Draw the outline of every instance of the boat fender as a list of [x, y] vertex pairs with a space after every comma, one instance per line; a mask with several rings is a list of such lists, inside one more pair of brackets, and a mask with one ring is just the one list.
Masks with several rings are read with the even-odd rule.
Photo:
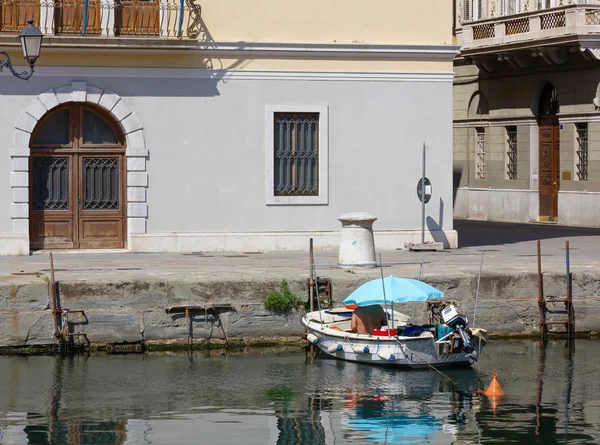
[[369, 347], [365, 345], [366, 346], [353, 346], [353, 352], [357, 354], [366, 354], [370, 352]]
[[335, 352], [336, 352], [342, 349], [342, 345], [338, 343], [332, 345], [327, 348], [328, 352], [332, 353]]
[[396, 361], [395, 354], [388, 352], [379, 350], [381, 351], [378, 352], [378, 356], [384, 360], [391, 361]]
[[307, 340], [312, 344], [317, 344], [320, 338], [310, 332], [307, 336]]

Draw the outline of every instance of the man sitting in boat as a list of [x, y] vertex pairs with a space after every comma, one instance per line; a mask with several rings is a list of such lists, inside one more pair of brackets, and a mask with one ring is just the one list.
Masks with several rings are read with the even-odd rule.
[[351, 326], [350, 333], [369, 334], [375, 329], [381, 329], [382, 326], [387, 326], [387, 316], [381, 305], [368, 305], [370, 306], [357, 307], [354, 309], [351, 321]]

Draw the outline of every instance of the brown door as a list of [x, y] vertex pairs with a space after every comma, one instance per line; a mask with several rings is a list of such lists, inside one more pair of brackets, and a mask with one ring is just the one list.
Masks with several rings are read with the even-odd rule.
[[539, 221], [558, 221], [558, 193], [560, 189], [560, 132], [558, 123], [551, 119], [540, 122], [539, 131], [539, 141], [540, 145], [539, 156]]
[[30, 237], [32, 249], [49, 248], [123, 248], [125, 244], [125, 167], [123, 136], [104, 113], [97, 109], [82, 105], [72, 104], [51, 112], [40, 121], [32, 136], [30, 171]]
[[160, 27], [160, 0], [115, 0], [116, 9], [115, 16], [115, 26], [117, 35], [159, 35]]
[[34, 23], [36, 26], [40, 26], [40, 0], [8, 0], [0, 2], [0, 31], [5, 32], [15, 32], [22, 31], [27, 25], [27, 20], [31, 18], [34, 19]]

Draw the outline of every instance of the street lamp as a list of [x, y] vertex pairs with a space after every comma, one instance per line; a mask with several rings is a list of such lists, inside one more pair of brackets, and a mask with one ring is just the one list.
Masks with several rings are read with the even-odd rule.
[[19, 36], [20, 39], [24, 57], [30, 65], [31, 72], [26, 71], [19, 73], [13, 67], [8, 53], [0, 50], [0, 55], [4, 56], [5, 60], [0, 60], [0, 71], [2, 71], [6, 66], [17, 78], [25, 80], [29, 79], [33, 75], [34, 65], [40, 55], [42, 39], [43, 35], [39, 28], [33, 26], [34, 20], [32, 19], [27, 20], [28, 25], [23, 30], [23, 31]]

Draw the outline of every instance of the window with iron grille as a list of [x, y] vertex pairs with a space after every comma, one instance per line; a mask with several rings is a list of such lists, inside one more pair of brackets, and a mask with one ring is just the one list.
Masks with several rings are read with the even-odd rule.
[[507, 166], [507, 178], [511, 180], [517, 179], [517, 126], [510, 126], [506, 127], [507, 139], [507, 150], [506, 154]]
[[578, 180], [583, 181], [588, 181], [588, 123], [577, 123], [576, 126], [577, 138], [576, 151], [577, 156], [576, 158], [577, 176]]
[[316, 196], [319, 192], [318, 186], [319, 138], [319, 113], [275, 113], [274, 120], [274, 196]]
[[475, 159], [476, 163], [476, 179], [485, 179], [486, 175], [486, 167], [485, 160], [486, 162], [485, 143], [485, 129], [482, 127], [477, 127], [476, 130], [476, 155]]
[[472, 20], [471, 15], [471, 0], [464, 0], [463, 7], [462, 22], [468, 22]]

